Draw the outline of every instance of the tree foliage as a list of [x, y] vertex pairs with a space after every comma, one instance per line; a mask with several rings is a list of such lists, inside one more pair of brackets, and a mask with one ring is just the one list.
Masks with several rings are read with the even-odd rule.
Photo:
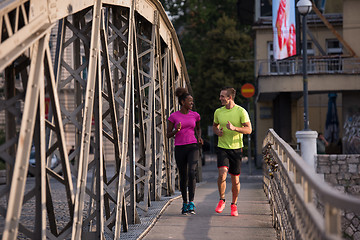
[[196, 109], [202, 116], [202, 126], [205, 130], [208, 125], [212, 125], [213, 118], [213, 114], [216, 108], [220, 107], [219, 95], [220, 91], [223, 86], [232, 86], [238, 91], [236, 103], [241, 104], [245, 101], [240, 95], [240, 89], [242, 84], [254, 81], [253, 59], [253, 43], [250, 26], [240, 25], [237, 14], [237, 4], [238, 0], [225, 0], [221, 1], [215, 0], [161, 0], [164, 7], [173, 23], [178, 35], [185, 59], [190, 79], [194, 94]]
[[220, 107], [219, 94], [222, 87], [227, 86], [233, 86], [237, 91], [235, 103], [242, 104], [244, 100], [240, 94], [241, 87], [244, 83], [253, 81], [253, 77], [252, 46], [252, 40], [250, 36], [244, 32], [241, 32], [236, 29], [236, 22], [225, 15], [219, 18], [215, 27], [207, 33], [207, 42], [206, 51], [203, 52], [198, 74], [198, 78], [192, 79], [192, 85], [194, 92], [196, 103], [200, 102], [197, 106], [204, 119], [203, 124], [212, 125], [213, 112], [218, 107]]

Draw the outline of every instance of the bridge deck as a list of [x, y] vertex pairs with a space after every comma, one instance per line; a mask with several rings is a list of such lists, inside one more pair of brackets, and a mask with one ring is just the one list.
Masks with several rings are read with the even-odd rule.
[[264, 240], [269, 239], [273, 240], [277, 238], [275, 230], [272, 226], [272, 219], [269, 205], [262, 187], [262, 171], [252, 166], [252, 173], [250, 176], [248, 163], [244, 163], [242, 167], [242, 172], [240, 180], [241, 184], [241, 189], [238, 202], [239, 216], [235, 217], [230, 216], [231, 188], [230, 177], [228, 177], [226, 194], [227, 206], [222, 214], [217, 214], [214, 210], [219, 199], [217, 187], [217, 171], [215, 157], [207, 158], [206, 164], [203, 168], [203, 182], [197, 186], [195, 197], [196, 215], [186, 216], [180, 214], [182, 202], [181, 196], [171, 202], [162, 214], [156, 223], [145, 236], [143, 239], [222, 239], [258, 239]]

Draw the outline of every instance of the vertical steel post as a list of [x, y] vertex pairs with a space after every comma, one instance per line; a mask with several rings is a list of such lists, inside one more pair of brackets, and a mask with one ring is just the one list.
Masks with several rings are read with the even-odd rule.
[[124, 108], [123, 129], [122, 133], [121, 154], [121, 161], [119, 174], [118, 185], [117, 200], [115, 228], [114, 239], [120, 239], [120, 237], [122, 218], [124, 217], [126, 218], [125, 206], [125, 181], [126, 165], [126, 161], [128, 154], [128, 139], [129, 125], [131, 98], [130, 94], [131, 92], [131, 84], [133, 80], [133, 63], [134, 55], [133, 51], [134, 37], [134, 20], [135, 4], [135, 0], [132, 0], [131, 6], [129, 11], [129, 15], [128, 38], [126, 78], [125, 85]]
[[157, 57], [157, 61], [159, 84], [161, 112], [161, 119], [162, 133], [164, 152], [163, 151], [165, 161], [166, 177], [166, 185], [167, 195], [169, 195], [173, 193], [173, 191], [171, 187], [170, 168], [169, 158], [168, 153], [168, 143], [166, 135], [166, 129], [165, 108], [164, 83], [163, 77], [162, 56], [161, 47], [160, 26], [160, 21], [159, 16], [158, 16], [156, 24], [157, 24], [156, 33], [156, 41]]
[[83, 117], [81, 137], [79, 163], [77, 185], [77, 190], [75, 199], [74, 216], [72, 235], [72, 240], [81, 239], [83, 221], [83, 213], [86, 188], [87, 175], [89, 159], [91, 128], [93, 114], [95, 89], [97, 68], [98, 63], [97, 61], [100, 51], [99, 49], [100, 45], [100, 32], [101, 14], [102, 0], [95, 2], [93, 9], [92, 28], [90, 46], [90, 52], [88, 68], [88, 73], [85, 97]]
[[[155, 60], [155, 44], [156, 26], [157, 25], [153, 24], [151, 34], [151, 42], [150, 65], [150, 72], [151, 82], [149, 92], [149, 109], [150, 115], [149, 126], [147, 130], [147, 141], [149, 141], [148, 145], [149, 147], [146, 152], [147, 158], [153, 160], [149, 164], [152, 173], [151, 178], [152, 183], [151, 196], [151, 200], [157, 200], [157, 176], [158, 172], [156, 148], [157, 143], [156, 140], [156, 110], [155, 112], [156, 106], [155, 102], [156, 98], [156, 93], [155, 95], [156, 87], [156, 82], [155, 77], [156, 79]], [[157, 16], [156, 10], [154, 13], [154, 20]], [[151, 141], [151, 146], [150, 144]]]
[[[5, 90], [6, 100], [10, 100], [11, 99], [16, 95], [15, 84], [15, 72], [14, 65], [12, 64], [5, 69]], [[10, 142], [8, 141], [16, 136], [16, 121], [15, 117], [11, 111], [7, 110], [5, 112], [5, 128], [6, 142]], [[13, 173], [13, 169], [9, 163], [7, 163], [6, 166], [6, 182], [9, 187], [10, 187], [11, 180]], [[15, 144], [12, 147], [8, 148], [8, 153], [10, 156], [14, 156], [16, 152]]]
[[[251, 163], [252, 165], [251, 149], [251, 134], [248, 134], [248, 156], [249, 172], [251, 176], [252, 174], [252, 168]], [[248, 97], [248, 101], [247, 108], [248, 113], [250, 113], [250, 100]]]
[[[39, 149], [38, 156], [36, 160], [36, 166], [41, 166], [36, 168], [37, 175], [35, 181], [36, 179], [36, 206], [35, 229], [35, 238], [45, 240], [46, 238], [46, 177], [45, 179], [46, 171], [46, 153], [45, 130], [45, 92], [44, 75], [42, 74], [38, 80], [39, 88], [39, 97], [37, 113], [35, 127], [35, 136], [34, 141], [38, 143], [34, 145]], [[44, 73], [44, 60], [43, 60], [40, 67], [40, 72]], [[45, 45], [48, 42], [49, 38], [47, 35], [44, 40], [44, 48], [46, 48]], [[51, 161], [51, 159], [48, 160]]]

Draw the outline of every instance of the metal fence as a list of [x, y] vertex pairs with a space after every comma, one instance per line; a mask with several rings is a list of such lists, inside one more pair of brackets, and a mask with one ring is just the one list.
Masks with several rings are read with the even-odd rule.
[[[360, 74], [360, 60], [357, 58], [350, 58], [334, 57], [332, 58], [328, 57], [326, 58], [308, 58], [307, 69], [308, 74], [331, 74], [335, 73], [342, 74]], [[302, 74], [302, 59], [289, 59], [287, 60], [272, 61], [270, 60], [259, 60], [257, 65], [258, 65], [258, 76], [279, 75], [287, 75]]]

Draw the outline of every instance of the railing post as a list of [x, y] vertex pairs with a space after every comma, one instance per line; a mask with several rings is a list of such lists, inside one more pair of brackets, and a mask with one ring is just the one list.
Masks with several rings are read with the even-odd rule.
[[340, 236], [341, 230], [341, 223], [340, 210], [334, 207], [333, 207], [328, 203], [326, 203], [325, 206], [325, 230], [327, 234], [332, 234], [338, 236]]
[[307, 131], [303, 130], [305, 131], [297, 131], [296, 134], [297, 142], [300, 143], [301, 151], [301, 156], [305, 162], [311, 166], [315, 169], [315, 156], [317, 152], [316, 145], [317, 132], [308, 130]]
[[293, 166], [294, 172], [295, 184], [301, 184], [301, 176], [296, 166]]
[[290, 159], [286, 154], [287, 171], [290, 172], [291, 171], [291, 167], [290, 169], [291, 165]]
[[312, 189], [309, 185], [309, 182], [304, 179], [303, 178], [304, 183], [303, 181], [304, 198], [305, 203], [310, 203], [312, 200]]

